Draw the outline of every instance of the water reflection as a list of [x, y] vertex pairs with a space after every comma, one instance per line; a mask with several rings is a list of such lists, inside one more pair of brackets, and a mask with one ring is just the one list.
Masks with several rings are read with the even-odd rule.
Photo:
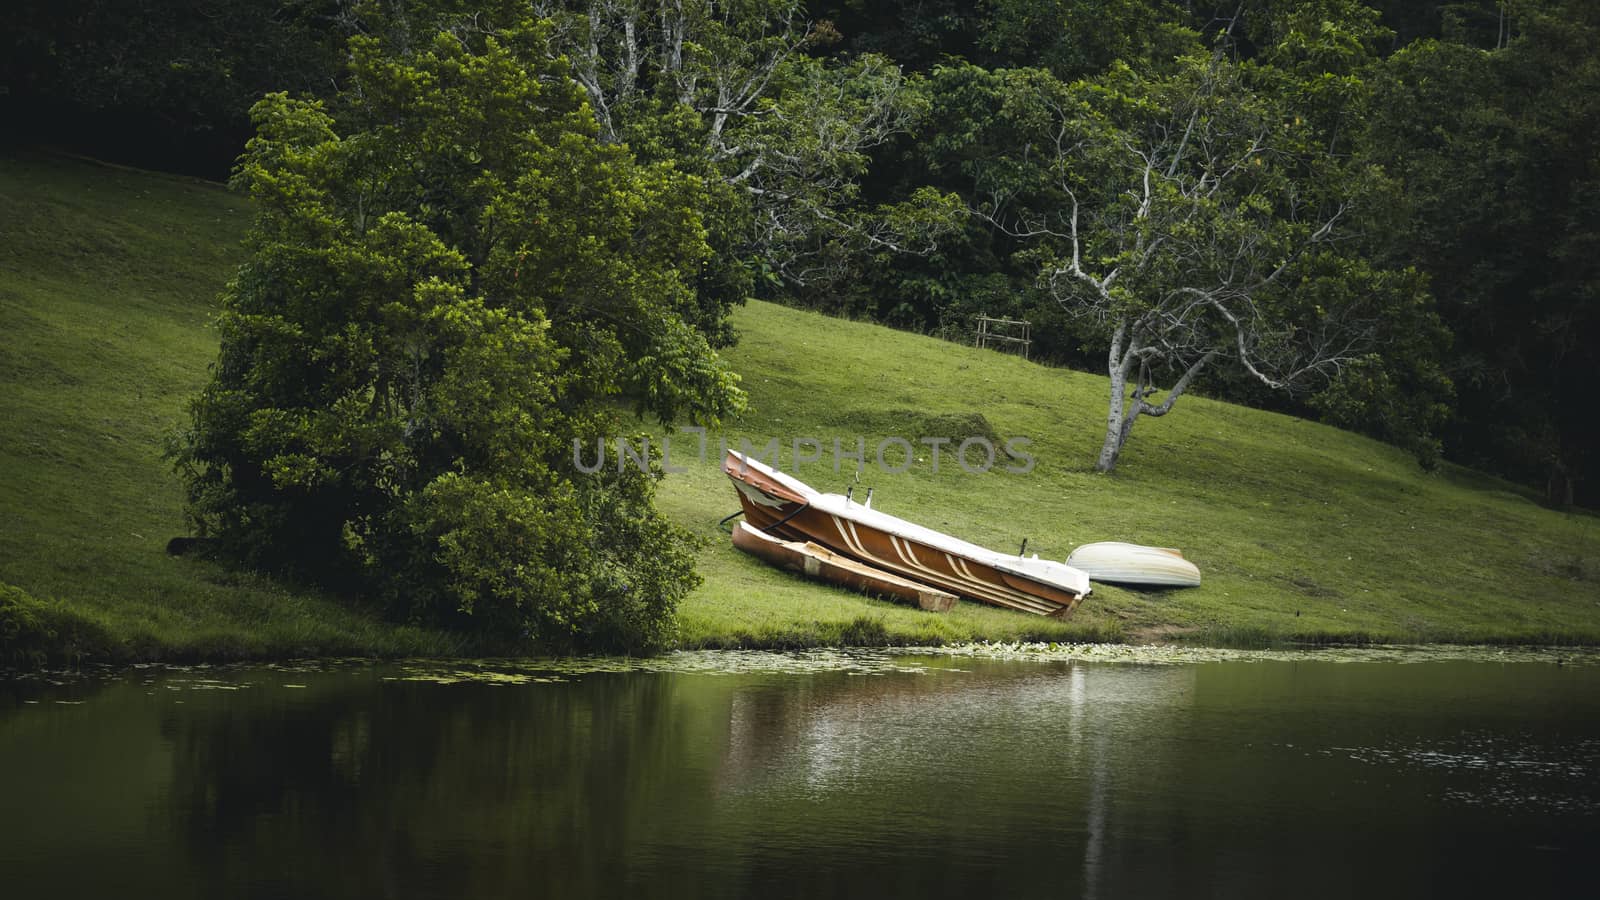
[[680, 717], [672, 679], [648, 677], [598, 677], [579, 691], [552, 684], [525, 689], [343, 681], [315, 685], [288, 702], [219, 707], [164, 719], [163, 732], [176, 748], [170, 796], [174, 826], [213, 895], [286, 896], [418, 895], [495, 896], [512, 885], [591, 894], [610, 884], [629, 845], [654, 842], [662, 823], [647, 809], [660, 783], [670, 777], [677, 810], [694, 816], [693, 772], [670, 764], [674, 757], [692, 757], [695, 743], [718, 735], [695, 733], [713, 720]]
[[1134, 896], [1195, 891], [1232, 895], [1411, 894], [1499, 887], [1522, 893], [1577, 887], [1594, 840], [1600, 797], [1600, 670], [1525, 664], [1345, 665], [1312, 662], [1137, 666], [946, 659], [733, 674], [587, 671], [425, 681], [414, 666], [132, 672], [71, 685], [33, 684], [0, 692], [0, 847], [9, 896], [404, 897], [989, 895]]

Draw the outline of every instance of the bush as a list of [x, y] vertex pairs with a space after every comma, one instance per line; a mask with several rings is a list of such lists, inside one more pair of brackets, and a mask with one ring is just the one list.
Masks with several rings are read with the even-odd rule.
[[112, 642], [108, 632], [98, 624], [68, 609], [62, 603], [41, 601], [15, 586], [0, 582], [0, 665], [33, 669], [53, 662], [69, 663], [89, 654], [102, 655], [107, 652]]
[[414, 497], [409, 507], [409, 551], [396, 561], [404, 570], [393, 582], [391, 605], [413, 621], [471, 629], [493, 636], [521, 636], [561, 650], [580, 646], [626, 653], [660, 648], [670, 636], [671, 617], [679, 599], [697, 583], [684, 535], [651, 508], [649, 478], [633, 471], [615, 483], [542, 495], [449, 472]]
[[257, 129], [234, 179], [256, 202], [247, 261], [223, 295], [220, 357], [173, 450], [197, 528], [238, 564], [384, 600], [396, 618], [453, 627], [497, 640], [641, 651], [663, 643], [677, 602], [695, 583], [684, 538], [651, 508], [656, 475], [629, 471], [581, 473], [572, 447], [620, 434], [626, 406], [665, 422], [684, 416], [709, 425], [742, 406], [742, 395], [704, 333], [709, 316], [690, 281], [711, 254], [698, 210], [706, 203], [704, 184], [667, 164], [641, 165], [624, 148], [597, 140], [594, 115], [524, 4], [503, 4], [493, 14], [521, 16], [460, 34], [386, 44], [385, 28], [352, 40], [349, 91], [331, 105], [270, 94], [253, 109]]

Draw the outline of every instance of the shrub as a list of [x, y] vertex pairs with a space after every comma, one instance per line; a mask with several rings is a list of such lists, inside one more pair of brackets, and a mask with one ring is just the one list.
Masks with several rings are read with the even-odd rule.
[[18, 587], [0, 582], [0, 665], [23, 668], [35, 668], [54, 662], [73, 662], [85, 655], [104, 655], [111, 649], [112, 641], [105, 628], [55, 601], [40, 601]]
[[594, 116], [524, 5], [504, 4], [495, 14], [519, 16], [465, 33], [386, 43], [385, 29], [352, 40], [349, 89], [331, 106], [271, 94], [252, 111], [257, 128], [235, 176], [257, 205], [247, 261], [223, 295], [220, 357], [174, 450], [196, 526], [237, 563], [383, 599], [397, 618], [443, 624], [506, 639], [638, 649], [661, 644], [677, 601], [695, 584], [683, 538], [651, 509], [655, 476], [632, 472], [581, 473], [572, 446], [617, 434], [627, 405], [665, 421], [684, 415], [709, 425], [742, 405], [742, 395], [698, 326], [706, 317], [690, 281], [709, 255], [701, 220], [704, 185], [667, 164], [639, 165], [623, 147], [598, 141]]

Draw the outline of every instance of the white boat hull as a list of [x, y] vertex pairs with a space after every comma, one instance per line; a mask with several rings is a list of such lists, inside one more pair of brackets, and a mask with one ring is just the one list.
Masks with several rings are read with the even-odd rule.
[[1198, 568], [1175, 549], [1151, 547], [1121, 542], [1099, 542], [1080, 546], [1069, 555], [1065, 564], [1086, 572], [1093, 581], [1141, 586], [1166, 587], [1191, 587], [1201, 585], [1201, 576]]

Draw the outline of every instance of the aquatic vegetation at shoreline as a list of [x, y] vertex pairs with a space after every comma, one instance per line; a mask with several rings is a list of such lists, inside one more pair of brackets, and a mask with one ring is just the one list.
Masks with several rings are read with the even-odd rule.
[[1079, 644], [1041, 643], [989, 643], [985, 642], [890, 652], [910, 652], [957, 657], [1016, 660], [1111, 662], [1172, 665], [1238, 661], [1253, 662], [1417, 663], [1438, 662], [1537, 663], [1564, 665], [1600, 665], [1600, 648], [1431, 644], [1401, 644], [1265, 649], [1246, 649], [1177, 645]]
[[[1420, 664], [1454, 662], [1600, 667], [1600, 648], [1409, 645], [1358, 646], [1257, 650], [1168, 645], [1138, 645], [1095, 643], [983, 642], [934, 647], [808, 649], [792, 651], [754, 650], [705, 650], [681, 651], [650, 657], [497, 658], [473, 660], [416, 659], [392, 661], [346, 658], [268, 663], [94, 665], [79, 669], [0, 673], [0, 683], [46, 690], [132, 678], [173, 691], [232, 691], [250, 687], [309, 688], [317, 675], [340, 675], [358, 671], [392, 683], [523, 685], [564, 683], [589, 675], [640, 673], [702, 675], [747, 675], [800, 676], [833, 673], [860, 675], [961, 673], [963, 660], [1012, 663], [1178, 666], [1233, 662], [1277, 663], [1310, 662], [1349, 664]], [[293, 682], [267, 678], [293, 674]]]

